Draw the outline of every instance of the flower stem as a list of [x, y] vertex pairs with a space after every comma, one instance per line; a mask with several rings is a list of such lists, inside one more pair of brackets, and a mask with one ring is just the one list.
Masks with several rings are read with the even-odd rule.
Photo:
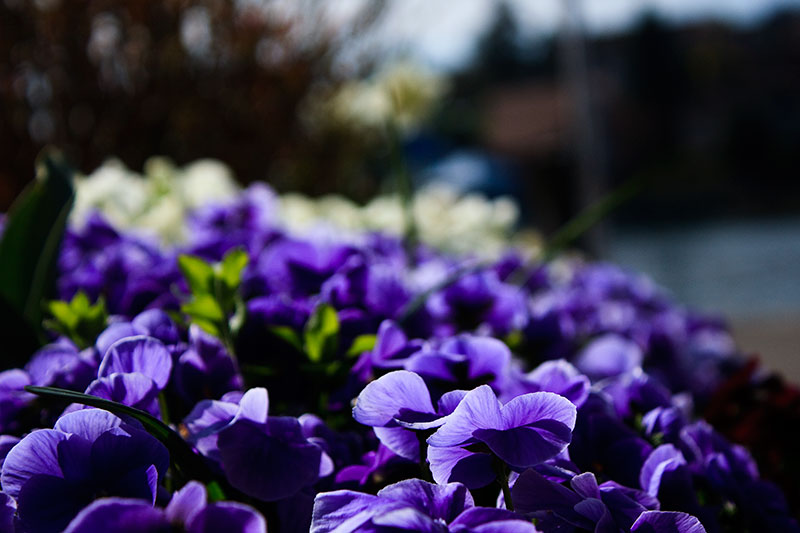
[[509, 468], [504, 464], [498, 473], [497, 480], [501, 486], [504, 500], [506, 508], [510, 511], [514, 512], [514, 507], [512, 499], [512, 496], [509, 484]]
[[433, 481], [432, 475], [426, 461], [427, 439], [431, 432], [421, 431], [417, 431], [416, 434], [419, 445], [419, 460], [418, 462], [422, 477], [425, 481]]

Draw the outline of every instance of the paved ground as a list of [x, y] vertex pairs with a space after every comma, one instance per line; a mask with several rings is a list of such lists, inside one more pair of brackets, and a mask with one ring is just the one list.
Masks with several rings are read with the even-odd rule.
[[610, 260], [647, 274], [671, 291], [678, 302], [727, 318], [738, 342], [745, 352], [757, 353], [768, 367], [780, 371], [795, 383], [800, 384], [800, 217], [775, 219], [718, 221], [713, 223], [657, 229], [643, 227], [616, 229], [608, 232], [606, 257]]

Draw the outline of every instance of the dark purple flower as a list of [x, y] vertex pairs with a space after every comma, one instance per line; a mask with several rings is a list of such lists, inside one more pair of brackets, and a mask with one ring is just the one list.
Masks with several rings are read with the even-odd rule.
[[248, 390], [237, 403], [222, 401], [201, 401], [184, 421], [192, 442], [209, 458], [217, 460], [232, 486], [252, 497], [266, 501], [275, 501], [295, 495], [302, 489], [333, 473], [333, 462], [318, 444], [305, 437], [299, 421], [291, 417], [268, 417], [269, 402], [266, 390], [262, 388]]
[[37, 430], [24, 437], [8, 454], [3, 464], [1, 479], [3, 490], [17, 501], [19, 518], [28, 532], [61, 531], [77, 513], [100, 494], [142, 499], [152, 505], [155, 501], [159, 479], [165, 474], [169, 459], [167, 450], [161, 443], [140, 428], [134, 426], [103, 410], [89, 409], [66, 414], [60, 418], [53, 429]]
[[643, 360], [643, 354], [641, 348], [630, 340], [615, 334], [607, 334], [592, 340], [576, 357], [575, 366], [582, 372], [594, 380], [616, 376], [632, 370], [640, 366]]
[[23, 409], [34, 399], [33, 395], [25, 391], [24, 387], [32, 384], [31, 379], [27, 372], [19, 369], [12, 369], [0, 373], [0, 433], [15, 431], [19, 428], [18, 414]]
[[[152, 379], [138, 372], [131, 373], [113, 373], [108, 376], [94, 380], [88, 387], [85, 392], [87, 394], [127, 405], [144, 411], [156, 417], [160, 416], [158, 400], [159, 389]], [[70, 412], [80, 408], [80, 404], [74, 404], [64, 412]]]
[[513, 513], [500, 509], [475, 507], [472, 497], [466, 487], [458, 483], [435, 485], [416, 479], [412, 479], [393, 484], [373, 495], [345, 490], [318, 494], [314, 504], [311, 533], [333, 533], [395, 531], [421, 531], [433, 533], [461, 532], [488, 533], [500, 532], [519, 533], [536, 533], [536, 528]]
[[204, 332], [197, 325], [191, 325], [189, 331], [189, 347], [178, 358], [174, 371], [174, 380], [177, 391], [188, 405], [193, 405], [200, 399], [217, 398], [228, 392], [241, 389], [243, 385], [243, 380], [232, 357], [220, 340]]
[[508, 347], [501, 341], [492, 337], [464, 334], [456, 337], [446, 339], [436, 348], [422, 350], [411, 355], [403, 365], [405, 369], [421, 375], [431, 386], [441, 393], [450, 390], [458, 389], [469, 390], [483, 384], [490, 384], [495, 391], [503, 391], [508, 382], [511, 359], [511, 353]]
[[0, 531], [4, 532], [13, 533], [15, 530], [16, 501], [8, 495], [0, 491]]
[[28, 363], [25, 368], [31, 379], [31, 384], [39, 386], [51, 386], [73, 390], [84, 390], [95, 376], [97, 371], [97, 364], [92, 349], [80, 351], [70, 342], [65, 339], [59, 342], [47, 345], [36, 352]]
[[576, 527], [601, 532], [626, 532], [642, 513], [659, 508], [658, 500], [638, 490], [622, 486], [612, 480], [598, 485], [595, 475], [589, 472], [573, 476], [569, 481], [569, 488], [551, 479], [530, 468], [518, 476], [512, 488], [512, 496], [516, 510], [529, 517], [538, 519], [544, 530], [560, 530], [565, 527]]
[[365, 382], [373, 378], [376, 371], [394, 370], [402, 368], [409, 356], [423, 347], [424, 341], [417, 339], [409, 340], [404, 331], [394, 321], [384, 320], [380, 325], [377, 332], [375, 345], [371, 351], [363, 353], [352, 369], [352, 372]]
[[591, 384], [589, 378], [581, 373], [572, 365], [565, 360], [561, 359], [553, 361], [546, 361], [527, 374], [523, 374], [512, 366], [511, 370], [512, 376], [508, 385], [504, 389], [501, 399], [507, 400], [524, 393], [544, 391], [558, 394], [565, 397], [578, 407], [582, 405], [588, 396]]
[[155, 508], [140, 500], [120, 498], [106, 498], [97, 500], [81, 511], [69, 525], [64, 533], [94, 533], [100, 531], [110, 531], [122, 533], [165, 533], [181, 531], [188, 533], [212, 533], [224, 530], [233, 533], [266, 533], [266, 521], [255, 509], [241, 503], [229, 502], [207, 503], [205, 488], [198, 482], [192, 481], [175, 493], [165, 509]]
[[467, 393], [452, 413], [428, 440], [428, 459], [434, 479], [439, 483], [461, 481], [471, 488], [476, 488], [492, 482], [495, 476], [492, 466], [492, 454], [516, 471], [542, 463], [560, 453], [569, 445], [576, 419], [576, 407], [568, 400], [554, 393], [540, 392], [521, 395], [502, 405], [489, 386], [483, 385]]

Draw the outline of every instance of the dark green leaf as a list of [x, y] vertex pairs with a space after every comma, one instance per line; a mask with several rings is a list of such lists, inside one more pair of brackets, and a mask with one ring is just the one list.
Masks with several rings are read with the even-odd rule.
[[10, 209], [0, 245], [0, 335], [6, 344], [5, 356], [0, 368], [20, 366], [41, 343], [42, 335], [42, 302], [53, 286], [59, 247], [74, 196], [72, 181], [73, 172], [58, 153], [51, 152], [41, 155], [36, 166], [36, 179]]
[[225, 493], [220, 485], [217, 481], [213, 481], [206, 484], [207, 499], [209, 503], [213, 503], [224, 500], [226, 499]]
[[200, 258], [195, 256], [183, 254], [178, 257], [178, 265], [186, 280], [192, 293], [196, 295], [213, 293], [214, 270], [211, 264]]
[[300, 352], [303, 352], [302, 340], [296, 331], [287, 326], [269, 326], [268, 328], [270, 332], [277, 336], [295, 348]]
[[337, 314], [335, 309], [329, 305], [325, 304], [319, 304], [307, 322], [304, 333], [305, 347], [305, 351], [310, 361], [314, 363], [322, 361], [324, 357], [333, 355], [338, 343], [339, 322]]
[[42, 397], [67, 401], [107, 410], [117, 415], [130, 417], [140, 422], [146, 431], [165, 445], [169, 451], [171, 462], [180, 476], [186, 480], [195, 479], [205, 482], [212, 482], [214, 478], [204, 461], [179, 434], [158, 419], [143, 411], [123, 404], [73, 391], [50, 387], [27, 386], [24, 390]]

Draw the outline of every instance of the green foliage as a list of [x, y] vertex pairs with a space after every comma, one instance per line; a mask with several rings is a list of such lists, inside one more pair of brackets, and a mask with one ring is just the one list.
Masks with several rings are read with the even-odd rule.
[[370, 351], [374, 348], [377, 338], [376, 334], [362, 334], [355, 338], [347, 353], [347, 357], [356, 357], [365, 352]]
[[0, 334], [6, 344], [5, 356], [1, 368], [23, 365], [32, 351], [41, 345], [43, 338], [42, 321], [43, 301], [53, 288], [57, 257], [67, 218], [73, 202], [73, 171], [58, 153], [43, 154], [36, 164], [36, 179], [18, 199], [9, 212], [0, 244]]
[[248, 262], [248, 257], [245, 251], [237, 248], [228, 252], [218, 264], [212, 264], [196, 256], [182, 255], [178, 258], [179, 267], [185, 278], [190, 290], [190, 299], [181, 306], [181, 311], [188, 316], [191, 322], [196, 324], [207, 332], [220, 338], [224, 341], [229, 351], [233, 355], [233, 339], [244, 318], [244, 305], [238, 293], [242, 273]]
[[78, 347], [82, 349], [92, 345], [97, 337], [106, 327], [108, 315], [104, 300], [101, 296], [96, 303], [91, 304], [88, 297], [83, 291], [79, 291], [71, 301], [51, 301], [46, 304], [46, 309], [53, 318], [44, 321], [45, 326], [70, 338]]
[[324, 360], [330, 360], [335, 356], [338, 345], [338, 337], [340, 325], [336, 311], [333, 307], [327, 304], [319, 304], [315, 309], [305, 326], [304, 335], [305, 352], [309, 360], [313, 363], [318, 363]]

